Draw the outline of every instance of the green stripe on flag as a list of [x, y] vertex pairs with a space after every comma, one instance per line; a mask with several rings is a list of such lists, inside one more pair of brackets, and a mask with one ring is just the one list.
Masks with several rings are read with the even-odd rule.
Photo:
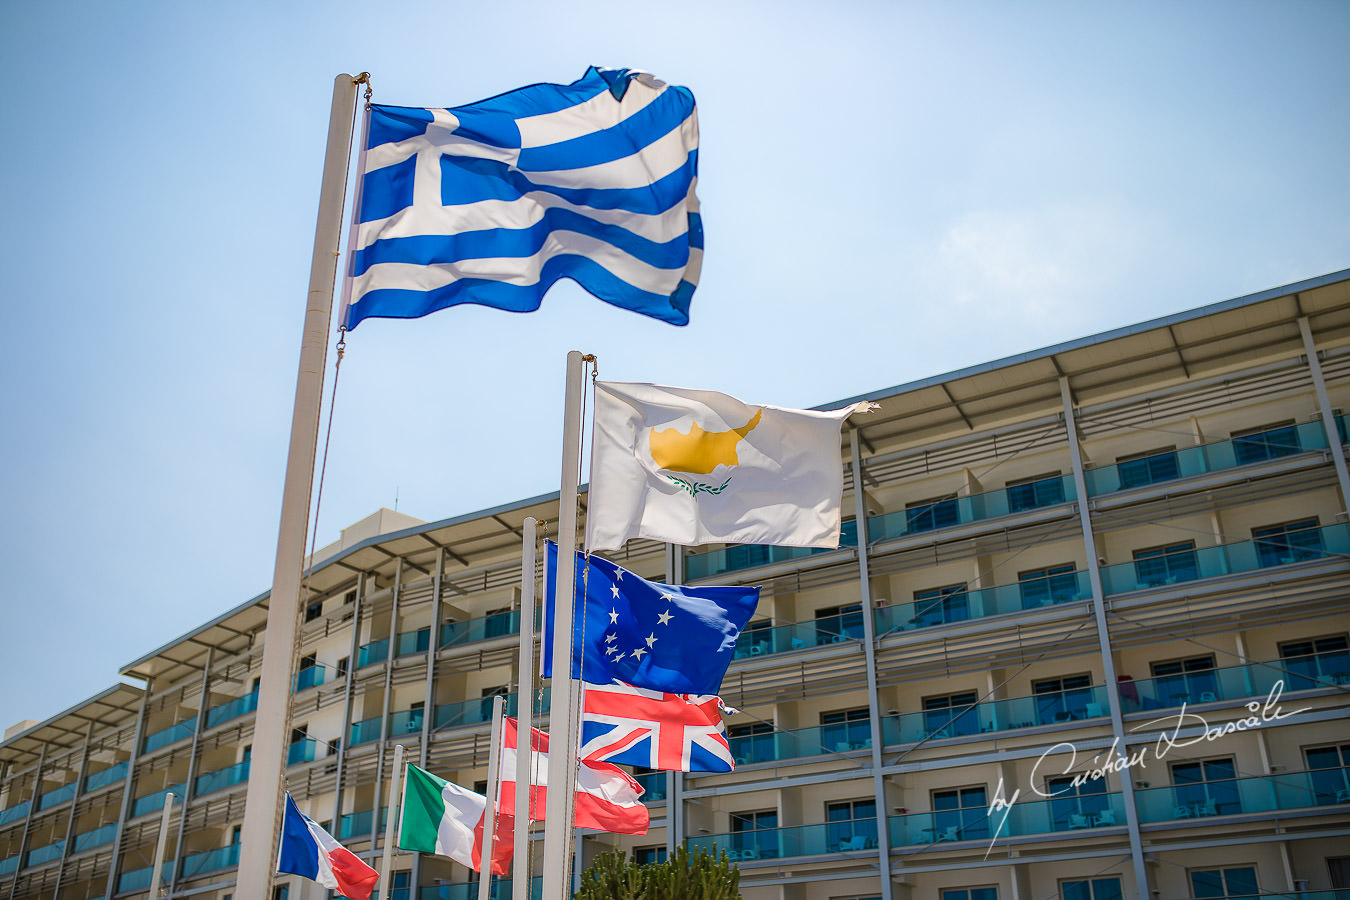
[[444, 792], [446, 781], [409, 763], [406, 769], [402, 813], [397, 846], [401, 849], [431, 854], [437, 853], [438, 830], [446, 814]]

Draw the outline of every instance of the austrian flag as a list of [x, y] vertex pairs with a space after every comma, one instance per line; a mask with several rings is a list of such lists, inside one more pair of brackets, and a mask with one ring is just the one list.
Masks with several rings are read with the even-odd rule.
[[663, 693], [620, 684], [606, 686], [586, 685], [583, 706], [580, 757], [587, 762], [603, 761], [671, 771], [732, 771], [734, 763], [722, 723], [719, 698], [715, 696]]

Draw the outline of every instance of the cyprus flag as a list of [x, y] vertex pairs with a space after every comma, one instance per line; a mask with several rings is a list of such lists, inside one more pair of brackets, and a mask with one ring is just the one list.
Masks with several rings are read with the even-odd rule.
[[748, 404], [721, 393], [644, 384], [600, 382], [596, 383], [587, 547], [591, 550], [616, 550], [633, 536], [683, 545], [724, 542], [831, 548], [839, 545], [841, 525], [842, 467], [840, 428], [852, 413], [869, 411], [875, 405], [865, 402], [830, 411], [806, 411]]

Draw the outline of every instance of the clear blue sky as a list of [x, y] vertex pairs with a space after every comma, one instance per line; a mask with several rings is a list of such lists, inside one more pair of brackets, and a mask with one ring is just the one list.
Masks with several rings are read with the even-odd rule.
[[367, 321], [350, 338], [319, 529], [321, 542], [383, 505], [432, 521], [556, 489], [564, 354], [574, 348], [598, 354], [602, 377], [724, 390], [750, 401], [807, 407], [1350, 266], [1350, 4], [1343, 2], [977, 3], [973, 2], [403, 3], [10, 2], [0, 5], [0, 58], [7, 60], [0, 230], [7, 336], [3, 357], [3, 627], [0, 638], [0, 722], [45, 718], [117, 681], [117, 668], [269, 587], [332, 77], [370, 70], [378, 103], [454, 106], [535, 81], [571, 82], [591, 64], [643, 68], [694, 90], [702, 129], [700, 189], [709, 248], [689, 327], [680, 329], [610, 308], [565, 284], [530, 316], [466, 307], [415, 321]]

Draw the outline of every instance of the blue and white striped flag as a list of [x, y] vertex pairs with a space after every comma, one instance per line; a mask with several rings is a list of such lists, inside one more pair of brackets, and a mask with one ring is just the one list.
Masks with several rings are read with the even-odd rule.
[[474, 303], [517, 312], [537, 310], [547, 289], [560, 278], [570, 278], [604, 301], [678, 325], [685, 325], [702, 258], [702, 229], [695, 192], [698, 136], [695, 102], [690, 91], [628, 69], [591, 69], [573, 85], [536, 84], [464, 107], [437, 109], [373, 106], [369, 114], [352, 242], [344, 323], [350, 329], [367, 317], [414, 318], [455, 304]]

